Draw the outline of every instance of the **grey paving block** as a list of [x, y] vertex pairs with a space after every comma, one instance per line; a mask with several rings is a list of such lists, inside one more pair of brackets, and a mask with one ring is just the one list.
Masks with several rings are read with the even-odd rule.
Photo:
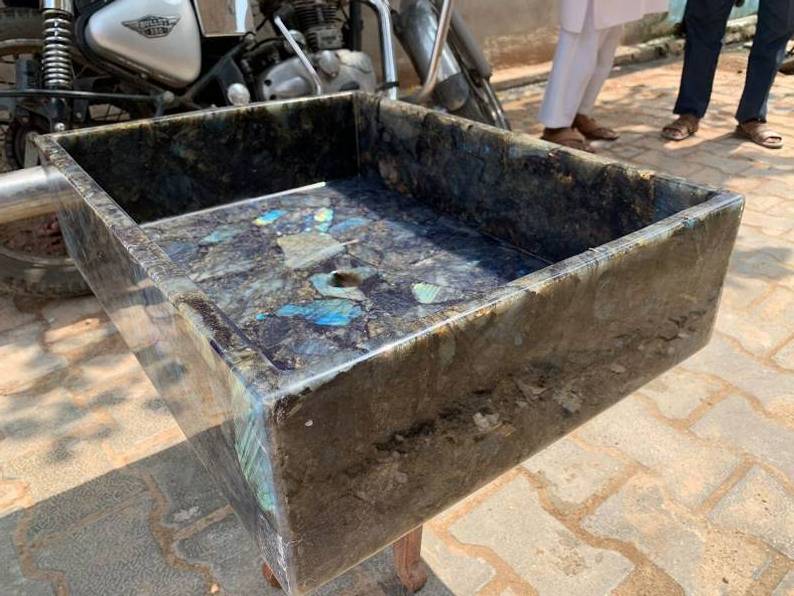
[[560, 501], [559, 506], [570, 509], [584, 502], [594, 494], [603, 489], [607, 483], [624, 469], [624, 464], [609, 455], [585, 450], [569, 438], [564, 438], [527, 460], [522, 465], [528, 470], [543, 477], [548, 484], [554, 496]]
[[[240, 595], [255, 594], [259, 596], [283, 596], [283, 591], [271, 587], [264, 581], [261, 570], [261, 560], [252, 540], [235, 515], [231, 514], [188, 538], [181, 540], [177, 546], [178, 553], [188, 561], [209, 565], [218, 582], [221, 594]], [[395, 572], [391, 549], [387, 548], [315, 592], [312, 596], [401, 596], [407, 593], [406, 589], [400, 584]], [[430, 572], [427, 585], [420, 592], [421, 596], [452, 596], [453, 594], [440, 579]]]
[[753, 409], [748, 402], [738, 395], [731, 395], [716, 405], [701, 419], [693, 427], [694, 432], [701, 437], [739, 448], [776, 467], [794, 483], [794, 430], [782, 423]]
[[773, 596], [791, 596], [794, 592], [794, 570], [787, 573], [787, 575], [783, 579], [778, 585], [772, 595]]
[[52, 596], [54, 592], [49, 583], [26, 578], [22, 573], [17, 551], [12, 540], [13, 534], [21, 516], [21, 511], [0, 518], [0, 589], [4, 595], [47, 596]]
[[738, 456], [720, 447], [705, 444], [652, 416], [650, 409], [635, 397], [629, 397], [582, 427], [578, 434], [588, 443], [606, 448], [616, 448], [656, 473], [664, 480], [667, 491], [679, 502], [689, 507], [697, 507], [730, 475], [740, 460]]
[[669, 500], [662, 489], [663, 483], [647, 474], [640, 473], [633, 477], [616, 493], [612, 495], [592, 514], [583, 520], [582, 527], [594, 535], [610, 538], [635, 545], [644, 555], [676, 581], [687, 595], [714, 594], [745, 594], [763, 573], [769, 563], [769, 554], [767, 550], [746, 539], [739, 533], [722, 531]]
[[62, 370], [68, 365], [68, 361], [62, 357], [54, 355], [46, 351], [40, 342], [40, 337], [43, 327], [40, 323], [33, 323], [0, 333], [0, 360], [3, 364], [3, 374], [0, 378], [0, 393], [9, 394], [29, 389], [44, 377], [58, 370]]
[[40, 568], [58, 569], [63, 572], [70, 593], [74, 595], [134, 595], [180, 596], [206, 594], [208, 587], [199, 574], [173, 568], [167, 564], [149, 528], [148, 520], [151, 504], [149, 497], [143, 496], [128, 506], [112, 512], [94, 522], [76, 529], [55, 542], [49, 542], [36, 553], [36, 562]]
[[526, 479], [518, 477], [487, 498], [467, 515], [454, 523], [450, 529], [452, 534], [463, 543], [488, 547], [542, 594], [562, 596], [577, 594], [605, 594], [616, 588], [632, 571], [634, 564], [616, 551], [591, 546], [582, 541], [543, 508], [536, 492]]
[[102, 312], [102, 308], [94, 296], [88, 296], [54, 301], [44, 307], [40, 313], [53, 328], [61, 327], [85, 318], [90, 315], [98, 314]]
[[116, 430], [102, 421], [93, 420], [75, 423], [68, 427], [68, 432], [54, 434], [50, 437], [45, 437], [36, 448], [6, 458], [0, 457], [6, 477], [22, 480], [27, 483], [29, 493], [35, 502], [41, 502], [54, 496], [68, 492], [92, 478], [97, 478], [111, 472], [114, 466], [102, 449], [101, 442]]
[[23, 392], [12, 395], [0, 396], [0, 430], [6, 440], [0, 443], [0, 461], [7, 461], [29, 451], [46, 449], [55, 435], [68, 432], [70, 425], [86, 417], [86, 413], [75, 404], [70, 393], [62, 387], [55, 387], [48, 391], [42, 390]]
[[14, 303], [13, 296], [7, 295], [0, 295], [0, 333], [31, 322], [35, 320], [36, 314], [32, 312], [21, 312]]
[[103, 511], [109, 511], [145, 492], [146, 487], [142, 480], [123, 470], [115, 470], [38, 503], [32, 508], [31, 519], [26, 537], [29, 542], [34, 542], [50, 534], [63, 531], [91, 515]]
[[[400, 596], [411, 594], [400, 583], [395, 571], [391, 548], [387, 547], [375, 556], [363, 562], [338, 578], [316, 591], [313, 596]], [[420, 596], [455, 596], [444, 583], [428, 569], [428, 580], [426, 584], [416, 595]]]
[[460, 551], [451, 549], [430, 527], [426, 526], [423, 531], [422, 544], [422, 557], [437, 575], [442, 582], [456, 595], [478, 594], [494, 577], [496, 573], [492, 566], [482, 558], [471, 556]]
[[788, 557], [794, 559], [794, 500], [779, 481], [759, 467], [753, 467], [747, 475], [728, 492], [709, 515], [710, 519], [721, 526], [758, 537]]
[[177, 548], [180, 555], [190, 561], [208, 565], [212, 568], [214, 576], [217, 580], [222, 594], [254, 594], [269, 596], [283, 595], [282, 591], [270, 587], [263, 578], [261, 568], [262, 563], [252, 539], [234, 514], [229, 513], [226, 517], [178, 543]]
[[216, 484], [209, 476], [188, 444], [183, 442], [137, 463], [140, 468], [151, 475], [168, 502], [168, 508], [162, 522], [176, 527], [183, 527], [228, 504], [218, 489]]

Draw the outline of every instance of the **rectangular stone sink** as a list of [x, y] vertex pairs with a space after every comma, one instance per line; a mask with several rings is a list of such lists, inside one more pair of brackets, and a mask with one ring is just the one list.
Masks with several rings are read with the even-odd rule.
[[41, 154], [72, 186], [59, 212], [69, 252], [173, 412], [199, 456], [256, 540], [263, 555], [289, 593], [304, 593], [324, 583], [395, 540], [697, 351], [708, 342], [744, 202], [739, 196], [596, 157], [560, 149], [523, 135], [500, 131], [405, 104], [354, 94], [200, 113], [38, 138]]

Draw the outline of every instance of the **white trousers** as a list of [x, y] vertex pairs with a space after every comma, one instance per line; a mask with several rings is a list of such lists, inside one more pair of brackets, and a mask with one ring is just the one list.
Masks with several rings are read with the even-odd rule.
[[577, 113], [590, 115], [598, 95], [613, 66], [615, 54], [622, 38], [623, 26], [619, 25], [601, 30], [596, 30], [593, 23], [592, 0], [587, 0], [590, 4], [582, 32], [574, 33], [561, 29], [551, 72], [539, 116], [540, 121], [546, 128], [561, 128], [571, 126]]

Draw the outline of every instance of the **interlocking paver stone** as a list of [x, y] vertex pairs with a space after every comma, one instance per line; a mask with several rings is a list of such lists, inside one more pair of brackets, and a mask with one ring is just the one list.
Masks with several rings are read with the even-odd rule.
[[792, 371], [794, 371], [794, 339], [793, 339], [787, 343], [776, 352], [773, 358], [776, 363], [780, 366]]
[[120, 384], [127, 382], [129, 377], [135, 378], [146, 379], [145, 374], [133, 353], [117, 354], [99, 355], [80, 363], [72, 368], [74, 379], [70, 380], [72, 390], [88, 397], [116, 387]]
[[51, 444], [53, 432], [65, 432], [72, 423], [85, 418], [87, 413], [75, 404], [69, 391], [60, 386], [47, 391], [22, 392], [6, 396], [0, 396], [0, 430], [5, 438], [0, 443], [0, 462], [10, 460], [34, 449], [45, 449]]
[[44, 335], [44, 342], [53, 353], [66, 355], [78, 351], [88, 349], [118, 334], [115, 327], [103, 316], [85, 318], [62, 326], [48, 329]]
[[617, 448], [645, 466], [649, 467], [664, 480], [667, 489], [676, 500], [691, 507], [697, 507], [728, 477], [739, 462], [739, 458], [723, 449], [702, 444], [692, 437], [671, 427], [651, 416], [647, 408], [637, 398], [628, 398], [603, 415], [597, 417], [581, 429], [580, 436], [586, 441], [595, 445]]
[[[410, 594], [400, 583], [395, 571], [391, 549], [387, 548], [336, 579], [315, 591], [311, 596], [406, 596]], [[459, 596], [447, 588], [445, 584], [431, 572], [428, 577], [428, 581], [417, 596]]]
[[777, 414], [789, 420], [794, 428], [794, 372], [789, 373], [772, 367], [760, 360], [754, 358], [729, 343], [727, 339], [717, 333], [706, 348], [685, 363], [686, 368], [718, 377], [759, 400], [770, 413]]
[[721, 526], [756, 536], [768, 543], [790, 558], [794, 558], [794, 499], [777, 480], [761, 468], [753, 467], [747, 475], [728, 493], [722, 499], [708, 517]]
[[32, 596], [53, 596], [54, 592], [51, 585], [47, 582], [29, 579], [22, 572], [17, 549], [13, 542], [12, 537], [22, 513], [16, 513], [0, 517], [0, 588], [4, 594]]
[[768, 562], [769, 556], [765, 551], [731, 532], [717, 532], [689, 513], [665, 498], [662, 486], [649, 476], [641, 474], [632, 478], [619, 492], [611, 496], [590, 516], [583, 521], [584, 527], [597, 535], [635, 544], [652, 561], [676, 580], [687, 594], [719, 594], [722, 590], [736, 594], [742, 594], [761, 573]]
[[14, 480], [2, 479], [2, 468], [0, 468], [0, 518], [23, 509], [27, 505], [26, 501], [27, 489], [26, 484], [20, 480]]
[[483, 559], [475, 556], [467, 556], [453, 550], [429, 527], [425, 527], [423, 532], [422, 549], [422, 558], [443, 583], [457, 596], [465, 596], [477, 594], [495, 575], [494, 569]]
[[659, 410], [664, 416], [675, 419], [683, 419], [688, 417], [695, 409], [721, 390], [721, 385], [714, 380], [693, 374], [682, 367], [677, 367], [642, 388], [641, 393], [654, 401]]
[[723, 291], [721, 302], [721, 309], [730, 309], [740, 311], [752, 308], [752, 305], [765, 296], [772, 290], [774, 286], [771, 280], [748, 277], [740, 277], [737, 275], [727, 279]]
[[18, 310], [11, 296], [5, 295], [0, 295], [0, 332], [6, 331], [14, 328], [23, 325], [33, 322], [36, 318], [36, 314], [32, 312], [22, 312]]
[[794, 309], [790, 307], [794, 302], [794, 291], [787, 288], [775, 287], [765, 296], [757, 301], [752, 308], [745, 311], [734, 311], [730, 309], [722, 309], [718, 316], [718, 323], [722, 331], [741, 344], [744, 349], [761, 356], [774, 352], [775, 348], [789, 338], [794, 328]]
[[261, 596], [283, 594], [280, 590], [271, 588], [265, 581], [262, 573], [259, 555], [251, 537], [233, 514], [229, 513], [226, 517], [210, 525], [193, 535], [178, 542], [177, 549], [180, 555], [192, 562], [202, 563], [210, 566], [222, 594], [257, 594]]
[[561, 523], [542, 508], [538, 497], [525, 479], [519, 477], [513, 480], [452, 526], [450, 530], [455, 537], [462, 542], [487, 546], [510, 565], [542, 594], [568, 596], [572, 594], [605, 594], [618, 585], [633, 569], [633, 563], [615, 551], [593, 547], [581, 541]]
[[64, 369], [68, 363], [65, 358], [46, 352], [39, 342], [39, 338], [42, 331], [42, 324], [32, 323], [0, 333], [0, 362], [2, 366], [3, 373], [0, 377], [0, 394], [7, 394], [27, 389], [41, 378], [58, 370]]
[[226, 500], [221, 494], [187, 443], [183, 442], [171, 448], [138, 462], [137, 467], [152, 477], [167, 503], [162, 522], [170, 526], [183, 527], [190, 524], [227, 504]]
[[794, 570], [790, 571], [787, 574], [774, 590], [772, 596], [794, 596]]
[[560, 501], [559, 505], [563, 508], [570, 508], [582, 504], [590, 497], [598, 492], [626, 467], [623, 463], [606, 454], [586, 450], [568, 437], [560, 440], [522, 464], [527, 470], [542, 477], [548, 482], [551, 493]]
[[766, 462], [770, 463], [787, 475], [790, 481], [794, 483], [794, 431], [757, 412], [741, 397], [732, 395], [718, 404], [692, 428], [699, 436], [719, 441], [726, 445], [734, 445]]
[[[179, 439], [183, 436], [163, 400], [146, 377], [142, 376], [126, 384], [111, 388], [102, 394], [102, 399], [112, 401], [113, 405], [104, 408], [115, 420], [120, 430], [109, 437], [104, 443], [114, 452], [120, 455], [134, 449], [141, 455], [159, 451], [161, 447], [155, 440], [161, 433], [169, 433]], [[147, 446], [152, 448], [147, 450]]]
[[95, 357], [74, 367], [68, 384], [78, 403], [87, 409], [102, 411], [113, 419], [118, 430], [106, 437], [104, 443], [116, 456], [124, 456], [129, 453], [135, 453], [135, 460], [153, 454], [182, 440], [183, 435], [162, 399], [132, 354], [120, 355], [110, 354]]
[[755, 228], [763, 234], [767, 236], [789, 238], [792, 227], [791, 223], [782, 218], [776, 216], [763, 214], [753, 211], [747, 210], [743, 217], [743, 225]]
[[70, 432], [52, 437], [42, 448], [19, 455], [3, 462], [3, 472], [6, 477], [13, 479], [23, 479], [28, 485], [32, 498], [38, 502], [83, 484], [110, 471], [113, 467], [99, 446], [99, 441], [114, 430], [104, 425], [92, 423], [70, 428]]
[[35, 553], [36, 564], [42, 569], [68, 569], [67, 584], [73, 594], [154, 594], [166, 596], [177, 596], [206, 593], [208, 588], [203, 578], [197, 573], [167, 565], [146, 522], [152, 504], [147, 496], [143, 496], [124, 508], [114, 511], [90, 524], [78, 527], [57, 541], [49, 542]]
[[789, 287], [794, 283], [794, 247], [789, 240], [782, 238], [771, 238], [763, 236], [750, 228], [741, 228], [731, 263], [729, 283], [741, 283], [748, 280], [757, 280]]
[[136, 498], [146, 492], [146, 486], [142, 480], [125, 470], [114, 470], [110, 472], [39, 502], [36, 506], [30, 510], [26, 527], [26, 538], [29, 543], [35, 543], [51, 535], [62, 532], [88, 518], [119, 507]]
[[102, 313], [102, 307], [93, 295], [65, 300], [53, 301], [43, 307], [41, 311], [42, 317], [53, 327], [57, 327], [79, 321], [91, 315]]

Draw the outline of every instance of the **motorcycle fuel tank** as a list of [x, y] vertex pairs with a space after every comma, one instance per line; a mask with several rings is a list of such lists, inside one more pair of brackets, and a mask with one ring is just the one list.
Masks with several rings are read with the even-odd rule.
[[109, 60], [143, 72], [152, 78], [175, 87], [187, 86], [199, 77], [201, 66], [201, 39], [197, 20], [190, 0], [117, 0], [92, 14], [86, 27], [86, 40], [90, 48], [99, 55]]

